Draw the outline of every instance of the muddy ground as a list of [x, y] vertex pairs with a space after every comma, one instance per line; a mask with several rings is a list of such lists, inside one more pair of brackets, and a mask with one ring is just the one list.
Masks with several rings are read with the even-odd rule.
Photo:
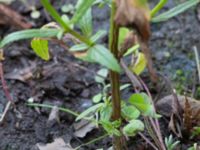
[[[30, 41], [21, 41], [10, 45], [5, 48], [5, 60], [3, 64], [6, 80], [15, 105], [11, 107], [7, 114], [3, 124], [0, 125], [0, 150], [25, 150], [36, 149], [35, 145], [38, 143], [51, 143], [56, 137], [62, 137], [65, 141], [73, 146], [77, 146], [103, 134], [103, 131], [95, 130], [87, 134], [84, 138], [77, 138], [74, 134], [73, 126], [75, 117], [66, 113], [60, 112], [60, 122], [47, 122], [51, 110], [44, 108], [35, 109], [26, 105], [27, 101], [31, 98], [38, 103], [55, 105], [65, 107], [75, 111], [80, 112], [92, 105], [91, 97], [98, 93], [101, 89], [94, 79], [94, 74], [100, 67], [97, 65], [85, 63], [76, 59], [60, 46], [52, 43], [50, 48], [52, 55], [52, 59], [48, 62], [44, 62], [34, 54], [30, 47]], [[200, 21], [198, 18], [200, 6], [193, 8], [179, 16], [162, 23], [152, 24], [152, 37], [150, 45], [156, 69], [163, 74], [167, 75], [171, 79], [174, 86], [178, 92], [185, 93], [200, 98], [198, 91], [197, 76], [195, 58], [193, 50], [194, 45], [200, 51]], [[108, 30], [109, 26], [109, 8], [100, 9], [96, 7], [93, 11], [94, 17], [94, 23], [95, 31], [102, 28]], [[31, 19], [29, 16], [30, 12], [24, 8], [27, 8], [19, 2], [15, 2], [11, 6], [23, 15], [37, 27], [48, 21], [43, 9], [36, 1], [38, 9], [42, 12], [42, 17], [36, 20]], [[162, 96], [169, 94], [169, 87], [159, 88], [163, 90], [161, 91], [154, 88], [149, 83], [148, 73], [146, 71], [142, 76], [149, 86], [155, 96], [159, 95]], [[109, 137], [81, 149], [94, 149], [101, 148], [108, 149], [111, 145], [111, 141]], [[7, 100], [1, 87], [0, 92], [0, 114], [5, 107]], [[0, 29], [1, 37], [16, 29], [4, 26], [3, 25]], [[166, 10], [176, 5], [177, 1], [170, 0], [163, 10]], [[24, 82], [20, 81], [22, 76], [18, 71], [24, 71], [28, 77]], [[129, 144], [129, 149], [135, 149], [139, 150], [133, 139]], [[65, 1], [53, 2], [58, 10]], [[138, 145], [144, 145], [144, 149], [147, 149], [142, 139], [138, 139]], [[123, 75], [122, 83], [127, 83], [130, 81]], [[106, 37], [101, 41], [107, 43], [108, 39]], [[126, 93], [130, 93], [134, 90], [130, 88]], [[167, 125], [164, 121], [162, 125], [164, 129]], [[163, 135], [168, 137], [169, 132]], [[67, 2], [73, 3], [73, 0]]]

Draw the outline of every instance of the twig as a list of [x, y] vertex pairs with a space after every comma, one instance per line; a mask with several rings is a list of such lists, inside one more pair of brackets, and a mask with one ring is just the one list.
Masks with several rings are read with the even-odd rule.
[[142, 90], [143, 88], [140, 82], [137, 78], [128, 68], [123, 60], [121, 59], [120, 63], [127, 76], [130, 80], [136, 92], [138, 92], [138, 90]]
[[5, 95], [9, 102], [10, 101], [12, 104], [13, 100], [9, 92], [6, 82], [4, 78], [3, 67], [2, 62], [0, 62], [0, 76], [2, 84], [2, 85]]
[[146, 137], [145, 138], [145, 134], [144, 136], [140, 131], [138, 134], [151, 146], [152, 146], [153, 149], [158, 150], [154, 144]]
[[2, 123], [11, 105], [11, 101], [9, 101], [6, 106], [4, 111], [0, 118], [0, 123]]
[[87, 72], [89, 72], [105, 80], [106, 78], [106, 77], [101, 75], [96, 72], [91, 70], [84, 66], [80, 65], [77, 63], [69, 61], [68, 60], [61, 57], [59, 57], [60, 60], [68, 64], [72, 65], [72, 66]]
[[[152, 118], [149, 118], [151, 124], [159, 140], [160, 144], [161, 145], [157, 145], [163, 150], [166, 150], [162, 137], [162, 136], [159, 123], [157, 118], [156, 117], [154, 121]], [[149, 95], [150, 99], [152, 102], [153, 107], [155, 112], [156, 112], [155, 106], [153, 101], [152, 98], [152, 97], [148, 88], [141, 78], [139, 78], [141, 83], [143, 86], [148, 95]]]
[[105, 134], [101, 136], [90, 141], [86, 143], [81, 145], [74, 149], [77, 150], [79, 149], [83, 146], [87, 146], [88, 145], [96, 142], [107, 137], [108, 135], [109, 134]]
[[200, 63], [198, 51], [196, 46], [193, 47], [193, 48], [195, 55], [197, 66], [198, 75], [199, 79], [199, 84], [200, 82]]

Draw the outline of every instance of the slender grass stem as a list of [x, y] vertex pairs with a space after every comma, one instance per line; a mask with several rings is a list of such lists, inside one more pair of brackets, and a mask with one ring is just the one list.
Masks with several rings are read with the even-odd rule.
[[193, 47], [195, 55], [195, 56], [197, 67], [198, 74], [199, 82], [200, 84], [200, 61], [198, 51], [196, 46]]
[[108, 135], [109, 134], [105, 134], [101, 136], [92, 140], [77, 147], [74, 149], [77, 150], [81, 148], [81, 147], [89, 145], [103, 139], [107, 137]]
[[82, 42], [90, 46], [92, 46], [95, 44], [92, 41], [87, 38], [86, 38], [70, 28], [67, 23], [64, 22], [58, 13], [55, 9], [49, 2], [49, 0], [41, 0], [41, 2], [45, 8], [53, 18], [53, 19], [57, 21], [64, 30], [64, 33], [69, 33], [78, 39]]
[[160, 0], [160, 2], [152, 9], [151, 14], [151, 18], [155, 16], [158, 12], [159, 11], [161, 10], [168, 1], [169, 0]]

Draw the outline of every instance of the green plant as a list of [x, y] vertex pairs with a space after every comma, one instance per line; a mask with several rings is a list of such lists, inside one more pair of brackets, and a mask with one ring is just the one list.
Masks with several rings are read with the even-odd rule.
[[191, 138], [196, 137], [194, 136], [199, 136], [200, 134], [200, 127], [194, 127], [192, 133]]
[[[163, 7], [166, 1], [162, 0], [156, 6], [150, 14], [146, 0], [140, 1], [133, 1], [129, 0], [125, 1], [115, 0], [78, 0], [72, 18], [65, 16], [61, 17], [48, 0], [41, 0], [41, 2], [45, 8], [52, 17], [59, 25], [46, 24], [40, 29], [33, 29], [12, 33], [0, 41], [0, 48], [4, 47], [8, 44], [17, 40], [32, 39], [31, 46], [35, 53], [44, 60], [48, 61], [51, 57], [48, 50], [48, 41], [54, 40], [62, 42], [65, 36], [70, 35], [71, 39], [70, 39], [74, 44], [68, 51], [82, 60], [94, 63], [98, 63], [110, 70], [110, 85], [105, 84], [102, 78], [95, 79], [103, 84], [103, 92], [95, 96], [93, 100], [96, 104], [80, 114], [76, 120], [84, 119], [86, 118], [93, 121], [97, 124], [102, 126], [108, 134], [113, 136], [113, 148], [117, 150], [123, 149], [121, 135], [131, 136], [135, 136], [139, 131], [143, 131], [145, 127], [143, 122], [138, 118], [142, 114], [146, 121], [150, 120], [154, 129], [147, 125], [148, 131], [156, 143], [158, 148], [165, 149], [159, 129], [159, 125], [157, 120], [152, 120], [152, 118], [157, 118], [160, 116], [156, 114], [150, 95], [139, 92], [131, 95], [127, 102], [121, 100], [120, 93], [120, 88], [119, 75], [122, 70], [119, 64], [123, 57], [134, 53], [138, 59], [130, 65], [132, 72], [138, 75], [144, 70], [147, 64], [151, 74], [155, 76], [155, 73], [152, 67], [148, 45], [149, 36], [150, 31], [149, 22], [158, 22], [167, 20], [184, 11], [195, 4], [199, 3], [199, 0], [193, 0], [186, 2], [163, 14], [155, 16], [158, 11]], [[99, 31], [96, 33], [93, 32], [91, 8], [96, 4], [101, 6], [108, 4], [111, 8], [109, 39], [109, 47], [107, 48], [102, 44], [97, 41], [107, 33], [104, 31]], [[120, 6], [124, 2], [130, 4], [128, 5], [130, 13], [124, 13], [127, 9]], [[102, 74], [104, 78], [108, 71], [103, 70], [100, 74]], [[111, 88], [111, 96], [106, 93], [109, 87]], [[74, 26], [79, 27], [80, 33], [73, 29]], [[77, 114], [67, 110], [67, 112], [77, 116]], [[139, 47], [143, 50], [143, 54], [138, 51]], [[127, 20], [123, 20], [123, 15], [126, 15]], [[131, 31], [133, 30], [137, 31], [137, 34]], [[137, 36], [138, 41], [133, 38]], [[156, 136], [152, 133], [156, 131]], [[138, 20], [137, 15], [141, 16]], [[98, 114], [96, 118], [94, 114]]]
[[197, 143], [194, 143], [193, 146], [190, 147], [186, 150], [198, 150], [198, 146]]
[[167, 150], [174, 150], [176, 146], [181, 142], [179, 141], [174, 141], [173, 137], [172, 136], [171, 134], [168, 138], [166, 136], [165, 139], [165, 143]]

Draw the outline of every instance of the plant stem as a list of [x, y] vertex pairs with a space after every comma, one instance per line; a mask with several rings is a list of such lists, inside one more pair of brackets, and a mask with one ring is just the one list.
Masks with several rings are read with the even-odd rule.
[[81, 35], [77, 32], [71, 29], [68, 24], [64, 22], [58, 13], [54, 8], [49, 2], [49, 0], [41, 0], [41, 2], [45, 8], [57, 23], [59, 23], [62, 28], [64, 29], [64, 33], [69, 33], [78, 39], [82, 42], [88, 45], [88, 46], [92, 46], [95, 44], [92, 41], [87, 38], [85, 38], [85, 37]]
[[77, 150], [81, 148], [81, 147], [89, 145], [103, 139], [107, 137], [108, 136], [110, 135], [107, 134], [105, 134], [101, 136], [92, 140], [77, 147], [74, 149]]
[[196, 46], [193, 47], [194, 51], [196, 60], [198, 75], [199, 79], [199, 84], [200, 82], [200, 61], [198, 51]]
[[155, 16], [155, 14], [157, 14], [159, 10], [161, 10], [165, 4], [166, 4], [168, 0], [160, 0], [160, 2], [155, 6], [151, 12], [151, 18]]
[[[121, 106], [120, 91], [119, 74], [119, 73], [112, 71], [110, 71], [110, 77], [112, 93], [112, 103], [113, 113], [112, 118], [115, 122], [115, 120], [120, 120], [121, 118]], [[111, 18], [110, 19], [110, 27], [109, 44], [109, 48], [111, 51], [111, 52], [117, 59], [119, 62], [118, 53], [118, 42], [119, 28], [114, 21], [114, 18], [116, 10], [116, 5], [115, 0], [112, 0]], [[121, 150], [122, 148], [122, 142], [121, 137], [115, 136], [113, 138], [113, 146], [114, 150]]]

